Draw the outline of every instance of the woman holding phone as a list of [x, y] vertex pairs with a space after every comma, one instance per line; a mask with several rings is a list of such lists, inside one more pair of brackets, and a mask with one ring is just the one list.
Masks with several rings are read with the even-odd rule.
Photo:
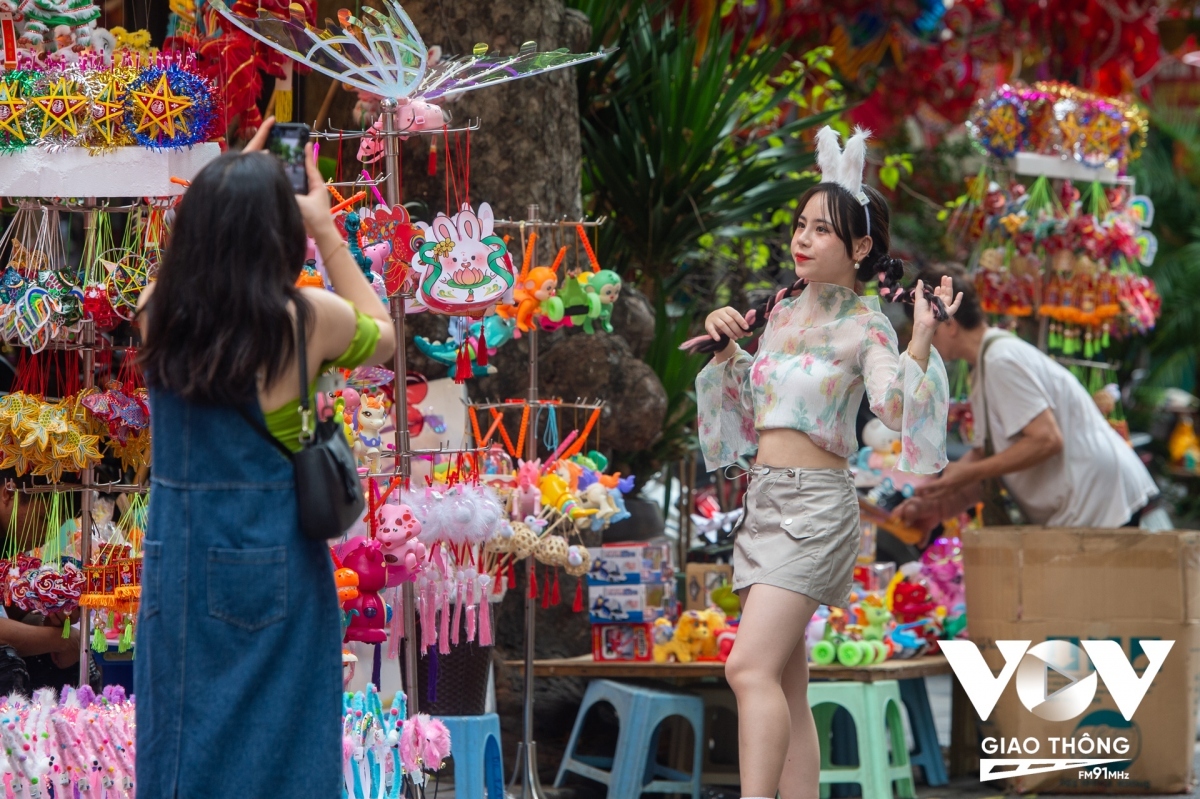
[[[386, 362], [396, 345], [388, 312], [354, 262], [331, 217], [329, 194], [314, 163], [311, 144], [304, 149], [309, 193], [296, 196], [279, 160], [261, 151], [274, 120], [268, 119], [243, 152], [222, 155], [198, 173], [180, 204], [157, 282], [144, 291], [138, 314], [144, 341], [140, 359], [151, 393], [154, 469], [146, 541], [135, 672], [138, 794], [156, 797], [335, 797], [341, 795], [341, 623], [329, 552], [323, 542], [304, 539], [299, 528], [292, 464], [251, 426], [255, 418], [292, 452], [301, 449], [299, 353], [305, 354], [309, 376], [328, 369]], [[294, 286], [305, 261], [306, 232], [319, 250], [336, 293]]]

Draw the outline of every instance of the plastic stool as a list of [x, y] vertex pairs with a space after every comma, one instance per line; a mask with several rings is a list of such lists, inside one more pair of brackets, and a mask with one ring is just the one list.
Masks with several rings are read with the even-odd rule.
[[[820, 785], [822, 799], [828, 799], [832, 785], [843, 783], [857, 783], [862, 786], [862, 799], [892, 799], [892, 783], [897, 783], [896, 795], [904, 799], [915, 799], [916, 795], [900, 709], [901, 699], [898, 683], [893, 680], [870, 683], [848, 682], [814, 682], [809, 684], [808, 697], [813, 713], [821, 748]], [[844, 709], [854, 721], [859, 763], [855, 766], [833, 765], [831, 758], [833, 731], [833, 718], [838, 708]]]
[[[702, 699], [695, 696], [657, 691], [607, 680], [592, 680], [589, 685], [580, 708], [554, 786], [560, 788], [567, 773], [572, 772], [608, 785], [607, 799], [636, 799], [643, 793], [688, 793], [695, 799], [699, 799], [704, 733], [704, 708]], [[618, 717], [619, 729], [616, 750], [613, 758], [576, 755], [576, 748], [587, 711], [601, 701], [612, 703]], [[674, 716], [681, 716], [691, 724], [695, 741], [691, 775], [658, 764], [656, 756], [661, 721]]]
[[494, 713], [476, 716], [437, 716], [448, 727], [451, 737], [451, 756], [454, 766], [454, 791], [456, 799], [483, 799], [485, 787], [488, 799], [505, 799], [501, 747], [501, 735], [498, 715]]
[[924, 678], [913, 678], [899, 681], [901, 699], [906, 707], [911, 726], [916, 749], [909, 753], [912, 765], [921, 767], [925, 783], [932, 787], [939, 787], [948, 785], [948, 778], [929, 702]]

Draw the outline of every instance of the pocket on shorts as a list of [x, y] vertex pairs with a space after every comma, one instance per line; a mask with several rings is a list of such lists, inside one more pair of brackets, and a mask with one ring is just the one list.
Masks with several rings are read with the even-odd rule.
[[207, 586], [209, 615], [246, 631], [256, 631], [284, 620], [287, 615], [287, 547], [279, 546], [263, 548], [209, 548], [207, 562]]
[[852, 486], [848, 480], [822, 476], [818, 479], [802, 480], [797, 492], [798, 504], [803, 508], [801, 525], [805, 536], [812, 536], [823, 532], [838, 535], [859, 516], [856, 495]]
[[755, 520], [754, 534], [781, 531], [794, 540], [800, 540], [813, 536], [812, 528], [805, 524], [807, 509], [802, 492], [796, 484], [796, 478], [784, 475], [773, 479], [758, 491], [754, 501]]

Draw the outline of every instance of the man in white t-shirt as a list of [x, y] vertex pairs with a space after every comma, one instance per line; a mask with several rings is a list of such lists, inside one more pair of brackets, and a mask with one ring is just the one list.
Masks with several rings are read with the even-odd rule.
[[[966, 359], [972, 370], [971, 406], [975, 416], [973, 449], [959, 461], [950, 463], [939, 478], [917, 489], [916, 496], [896, 509], [898, 517], [925, 530], [971, 506], [982, 496], [982, 480], [999, 477], [1030, 523], [1059, 527], [1115, 528], [1136, 523], [1142, 509], [1159, 493], [1154, 481], [1136, 454], [1106, 420], [1091, 397], [1074, 375], [1053, 359], [1016, 336], [986, 324], [972, 285], [958, 273], [945, 270], [921, 275], [927, 282], [949, 272], [954, 279], [954, 291], [963, 291], [963, 303], [954, 318], [938, 326], [933, 342], [943, 360]], [[989, 427], [994, 454], [984, 457], [985, 426]]]

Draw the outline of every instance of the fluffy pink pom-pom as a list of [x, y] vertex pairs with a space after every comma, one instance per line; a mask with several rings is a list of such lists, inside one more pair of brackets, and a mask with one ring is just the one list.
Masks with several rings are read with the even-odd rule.
[[442, 722], [425, 714], [420, 714], [404, 721], [400, 741], [400, 750], [401, 760], [405, 770], [411, 773], [416, 773], [422, 768], [427, 771], [439, 771], [445, 759], [450, 753], [451, 743], [449, 731]]

